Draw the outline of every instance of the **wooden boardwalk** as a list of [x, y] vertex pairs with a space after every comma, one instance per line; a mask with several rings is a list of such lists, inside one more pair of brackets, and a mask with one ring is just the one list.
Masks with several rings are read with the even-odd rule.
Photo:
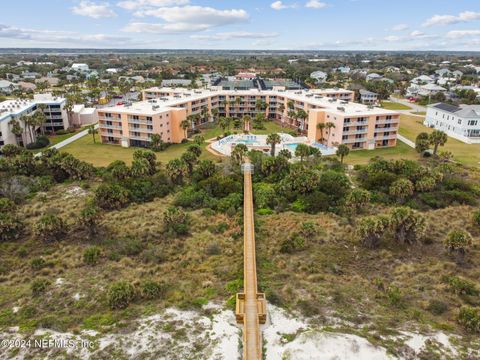
[[262, 340], [260, 328], [260, 323], [265, 323], [266, 317], [266, 304], [264, 294], [257, 292], [256, 256], [255, 249], [254, 217], [253, 206], [252, 181], [251, 175], [254, 167], [247, 161], [242, 167], [244, 174], [244, 293], [237, 294], [236, 313], [237, 321], [244, 324], [243, 331], [244, 349], [243, 358], [246, 360], [262, 360]]

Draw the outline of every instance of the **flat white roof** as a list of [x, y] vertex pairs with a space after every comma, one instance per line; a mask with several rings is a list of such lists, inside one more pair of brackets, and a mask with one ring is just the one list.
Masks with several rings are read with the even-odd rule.
[[[328, 98], [323, 95], [342, 93], [352, 93], [352, 91], [341, 89], [288, 90], [279, 91], [277, 90], [269, 90], [261, 91], [257, 89], [245, 90], [195, 90], [164, 88], [156, 87], [144, 90], [146, 91], [172, 93], [178, 96], [164, 96], [160, 98], [147, 101], [135, 102], [130, 107], [120, 106], [115, 106], [101, 109], [101, 111], [119, 113], [152, 115], [170, 110], [173, 108], [177, 108], [182, 104], [192, 101], [202, 100], [214, 96], [268, 96], [287, 97], [292, 100], [305, 103], [319, 107], [315, 110], [322, 110], [342, 116], [395, 115], [399, 113], [381, 108], [368, 106], [363, 104]], [[153, 109], [154, 106], [159, 108]]]

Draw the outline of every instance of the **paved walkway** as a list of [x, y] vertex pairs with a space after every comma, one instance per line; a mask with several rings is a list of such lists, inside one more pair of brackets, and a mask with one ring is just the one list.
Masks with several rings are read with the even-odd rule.
[[398, 140], [402, 141], [402, 142], [411, 147], [415, 149], [415, 144], [414, 142], [399, 134], [397, 134], [397, 136]]
[[[53, 148], [55, 149], [59, 149], [83, 137], [87, 135], [88, 135], [88, 128], [84, 130], [83, 130], [76, 134], [56, 144], [49, 147], [49, 149]], [[41, 155], [41, 152], [39, 152], [35, 154], [36, 157]], [[98, 124], [96, 124], [94, 129], [98, 129]]]

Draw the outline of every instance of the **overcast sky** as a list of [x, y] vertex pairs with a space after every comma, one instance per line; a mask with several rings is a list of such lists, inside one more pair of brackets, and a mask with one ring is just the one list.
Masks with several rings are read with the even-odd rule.
[[0, 47], [139, 48], [198, 49], [233, 49], [326, 50], [480, 50], [480, 0], [299, 0], [295, 1], [231, 0], [210, 1], [196, 0], [18, 0], [3, 2], [0, 14]]

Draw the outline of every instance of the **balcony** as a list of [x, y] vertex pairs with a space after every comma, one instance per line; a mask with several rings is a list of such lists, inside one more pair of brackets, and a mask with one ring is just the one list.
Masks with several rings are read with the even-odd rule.
[[128, 122], [131, 123], [135, 124], [152, 125], [153, 123], [154, 122], [147, 120], [140, 120], [132, 119], [128, 119]]
[[352, 122], [344, 122], [343, 126], [345, 127], [352, 126], [366, 126], [368, 125], [368, 121], [356, 121]]
[[397, 138], [397, 134], [392, 134], [394, 135], [377, 135], [373, 138], [376, 140], [386, 140], [395, 139]]
[[398, 131], [399, 127], [386, 127], [382, 128], [378, 127], [379, 128], [375, 128], [375, 132], [385, 132]]
[[397, 123], [401, 120], [399, 119], [392, 119], [388, 120], [384, 119], [385, 120], [378, 120], [374, 123], [377, 125], [384, 124], [390, 124]]
[[123, 135], [116, 133], [110, 133], [101, 131], [100, 134], [102, 136], [108, 137], [121, 138], [123, 137]]
[[129, 138], [133, 140], [147, 141], [151, 141], [152, 140], [148, 137], [146, 137], [136, 136], [130, 135]]
[[111, 129], [122, 130], [122, 126], [115, 125], [99, 124], [99, 128], [102, 129], [102, 128], [105, 129]]
[[361, 137], [363, 138], [352, 138], [344, 139], [343, 138], [342, 143], [346, 144], [353, 143], [362, 142], [364, 142], [368, 139], [365, 137]]
[[143, 128], [138, 128], [130, 126], [129, 125], [129, 130], [133, 131], [142, 132], [153, 133], [153, 129]]
[[345, 131], [344, 130], [343, 135], [352, 135], [363, 134], [367, 134], [367, 129], [363, 129], [365, 130], [357, 130]]

